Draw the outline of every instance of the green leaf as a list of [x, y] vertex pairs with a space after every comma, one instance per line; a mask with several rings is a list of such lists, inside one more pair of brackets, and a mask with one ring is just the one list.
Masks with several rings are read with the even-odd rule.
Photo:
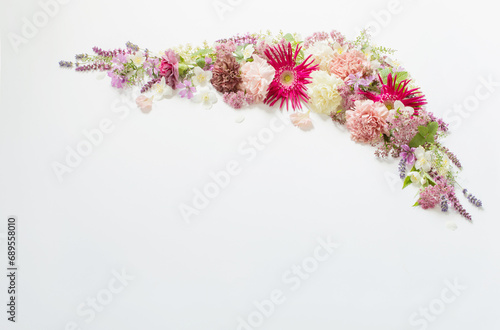
[[239, 62], [241, 62], [244, 58], [243, 54], [239, 53], [235, 53], [235, 59]]
[[425, 173], [425, 176], [431, 186], [435, 186], [436, 184], [436, 183], [428, 173]]
[[410, 176], [406, 176], [405, 180], [404, 181], [402, 189], [404, 189], [412, 183], [411, 178]]
[[295, 39], [292, 34], [288, 33], [284, 36], [284, 39], [289, 42], [294, 42], [295, 40]]
[[404, 71], [402, 72], [398, 72], [397, 74], [397, 78], [396, 83], [400, 83], [402, 81], [407, 79], [408, 77], [408, 72]]
[[428, 129], [429, 134], [433, 136], [437, 133], [439, 126], [440, 125], [436, 122], [430, 122], [427, 127]]
[[385, 68], [381, 70], [379, 71], [381, 72], [379, 72], [385, 84], [386, 82], [387, 84], [387, 78], [390, 72], [391, 74], [392, 70], [391, 68]]
[[419, 202], [418, 201], [412, 206], [415, 207], [419, 206]]
[[430, 144], [431, 144], [435, 143], [435, 139], [434, 135], [428, 135], [426, 139], [426, 142]]
[[196, 64], [201, 68], [204, 68], [206, 64], [205, 59], [201, 57], [196, 60]]
[[420, 133], [417, 133], [414, 138], [410, 141], [409, 146], [413, 148], [417, 148], [422, 145], [425, 144], [426, 140]]
[[181, 65], [180, 63], [178, 67], [179, 71], [179, 73], [182, 77], [185, 74], [188, 69], [188, 66], [185, 64], [181, 63]]
[[419, 133], [424, 137], [428, 136], [429, 130], [427, 127], [423, 126], [419, 126], [418, 129]]

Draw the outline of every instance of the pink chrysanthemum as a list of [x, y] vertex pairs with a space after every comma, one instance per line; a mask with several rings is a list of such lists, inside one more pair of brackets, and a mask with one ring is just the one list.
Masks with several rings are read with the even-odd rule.
[[387, 84], [384, 83], [382, 78], [379, 73], [379, 80], [382, 86], [381, 89], [380, 94], [376, 94], [371, 92], [360, 91], [359, 93], [376, 102], [382, 102], [388, 105], [393, 105], [395, 101], [401, 101], [406, 106], [414, 108], [414, 115], [418, 115], [418, 110], [422, 108], [423, 105], [427, 104], [425, 97], [420, 94], [419, 88], [416, 88], [409, 90], [408, 85], [411, 80], [407, 79], [397, 83], [397, 73], [393, 77], [390, 73], [387, 78]]
[[264, 103], [273, 106], [277, 101], [281, 99], [280, 110], [286, 101], [287, 111], [289, 100], [294, 110], [301, 108], [301, 101], [307, 102], [309, 98], [307, 94], [305, 85], [311, 83], [310, 76], [311, 72], [317, 69], [318, 65], [312, 65], [312, 59], [309, 63], [311, 56], [307, 57], [301, 64], [297, 65], [296, 60], [301, 49], [298, 45], [294, 52], [291, 43], [287, 45], [280, 44], [265, 51], [269, 63], [275, 70], [275, 76], [268, 89], [268, 93]]

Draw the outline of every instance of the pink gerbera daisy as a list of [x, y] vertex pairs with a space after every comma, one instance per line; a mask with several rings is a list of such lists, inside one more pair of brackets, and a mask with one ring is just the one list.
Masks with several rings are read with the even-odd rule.
[[364, 95], [375, 102], [382, 102], [388, 105], [393, 105], [395, 101], [401, 101], [405, 106], [414, 108], [414, 115], [418, 115], [418, 111], [423, 105], [427, 104], [425, 97], [421, 95], [419, 88], [416, 88], [409, 90], [408, 85], [411, 80], [407, 79], [397, 83], [397, 73], [393, 77], [390, 73], [387, 78], [387, 84], [384, 83], [382, 78], [379, 73], [379, 80], [382, 86], [379, 95], [371, 92], [359, 91], [359, 93]]
[[277, 101], [281, 99], [280, 110], [285, 102], [288, 110], [288, 104], [290, 100], [293, 109], [301, 109], [301, 101], [307, 102], [309, 98], [307, 94], [305, 85], [311, 82], [310, 77], [311, 72], [317, 69], [319, 65], [312, 65], [312, 60], [308, 63], [311, 56], [307, 57], [301, 64], [297, 65], [296, 59], [301, 49], [298, 44], [294, 52], [290, 42], [288, 45], [282, 44], [267, 49], [264, 54], [268, 57], [268, 62], [275, 70], [275, 75], [273, 80], [270, 84], [268, 89], [267, 96], [263, 103], [273, 106]]

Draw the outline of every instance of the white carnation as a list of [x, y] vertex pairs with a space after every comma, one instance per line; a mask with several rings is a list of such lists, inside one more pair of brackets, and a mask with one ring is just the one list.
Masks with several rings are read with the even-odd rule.
[[335, 75], [331, 75], [324, 71], [315, 71], [311, 73], [312, 82], [308, 86], [308, 94], [310, 98], [309, 102], [308, 102], [314, 112], [328, 115], [332, 112], [337, 110], [338, 106], [341, 104], [342, 98], [338, 90], [338, 87], [343, 84], [343, 81]]

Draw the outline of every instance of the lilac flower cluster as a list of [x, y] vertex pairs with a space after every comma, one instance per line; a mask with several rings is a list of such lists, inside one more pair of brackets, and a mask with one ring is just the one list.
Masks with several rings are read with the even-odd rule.
[[429, 186], [425, 187], [423, 191], [421, 191], [419, 200], [418, 201], [419, 205], [424, 209], [428, 209], [433, 208], [437, 205], [440, 199], [441, 194], [442, 194], [440, 186], [436, 185], [435, 186], [429, 185]]
[[221, 58], [227, 56], [232, 56], [232, 54], [236, 49], [236, 45], [233, 40], [232, 42], [231, 40], [226, 42], [216, 43], [215, 47], [216, 55], [217, 53], [217, 58]]
[[313, 35], [306, 37], [304, 41], [304, 48], [306, 49], [313, 45], [315, 43], [319, 41], [327, 40], [328, 39], [330, 35], [328, 33], [324, 32], [314, 32]]
[[343, 34], [336, 30], [332, 30], [330, 33], [330, 35], [334, 42], [336, 42], [342, 46], [347, 45], [352, 46], [352, 44], [351, 43], [346, 41], [345, 37]]
[[429, 185], [420, 193], [419, 204], [423, 209], [427, 209], [435, 207], [439, 202], [442, 198], [442, 196], [446, 196], [452, 191], [452, 187], [448, 183], [446, 179], [440, 176], [435, 177], [435, 185]]
[[253, 103], [253, 98], [249, 95], [242, 91], [239, 91], [235, 92], [223, 93], [223, 101], [235, 109], [239, 109], [245, 106], [247, 106]]

